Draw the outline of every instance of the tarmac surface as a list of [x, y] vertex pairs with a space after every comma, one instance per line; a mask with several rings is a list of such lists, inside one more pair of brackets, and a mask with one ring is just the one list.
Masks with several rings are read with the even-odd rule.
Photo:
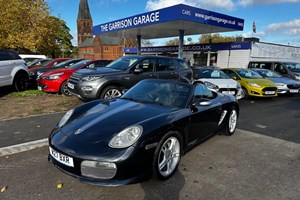
[[[0, 189], [4, 191], [0, 193], [0, 199], [88, 199], [168, 199], [172, 200], [183, 199], [261, 199], [280, 200], [285, 199], [300, 200], [300, 96], [294, 97], [281, 97], [269, 99], [253, 99], [240, 101], [240, 116], [236, 133], [230, 137], [217, 135], [195, 148], [182, 157], [178, 172], [170, 179], [163, 182], [152, 180], [141, 183], [118, 187], [102, 187], [83, 184], [74, 178], [64, 174], [47, 161], [48, 152], [47, 137], [54, 126], [64, 113], [61, 113], [17, 119], [0, 121]], [[56, 188], [61, 183], [63, 188]]]

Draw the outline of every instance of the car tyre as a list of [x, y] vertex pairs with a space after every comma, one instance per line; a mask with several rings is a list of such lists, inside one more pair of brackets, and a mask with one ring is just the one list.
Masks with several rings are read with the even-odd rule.
[[227, 121], [225, 131], [225, 135], [229, 136], [233, 135], [236, 129], [237, 124], [238, 116], [237, 110], [234, 108], [233, 108], [230, 113]]
[[13, 81], [13, 86], [15, 90], [19, 92], [22, 91], [26, 90], [28, 87], [29, 78], [27, 74], [22, 72], [20, 72], [16, 74]]
[[180, 136], [177, 132], [168, 132], [160, 141], [155, 151], [153, 165], [154, 177], [160, 180], [166, 180], [170, 178], [176, 171], [180, 162], [182, 152], [182, 140]]
[[242, 88], [242, 94], [243, 98], [247, 99], [249, 95], [248, 96], [248, 92], [246, 88]]
[[110, 86], [106, 87], [103, 91], [100, 96], [101, 99], [108, 99], [117, 98], [121, 96], [122, 94], [122, 92], [120, 88], [116, 86]]
[[71, 94], [68, 89], [67, 81], [64, 81], [61, 85], [60, 89], [60, 93], [66, 96], [71, 96]]

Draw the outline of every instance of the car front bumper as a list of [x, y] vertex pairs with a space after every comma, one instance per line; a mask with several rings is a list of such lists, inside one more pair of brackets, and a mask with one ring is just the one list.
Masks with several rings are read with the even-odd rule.
[[[110, 153], [109, 149], [110, 147], [101, 148], [96, 144], [85, 144], [81, 143], [81, 149], [91, 148], [96, 153], [87, 152], [85, 155], [84, 151], [77, 154], [78, 150], [72, 149], [67, 145], [64, 147], [60, 144], [55, 145], [56, 141], [49, 139], [49, 147], [53, 149], [61, 155], [64, 155], [72, 159], [73, 166], [68, 166], [52, 156], [49, 149], [48, 161], [52, 163], [59, 169], [65, 173], [76, 178], [81, 182], [101, 186], [117, 186], [144, 181], [151, 178], [152, 170], [152, 165], [155, 148], [147, 150], [144, 148], [129, 147], [125, 149], [112, 149]], [[87, 162], [100, 163], [107, 163], [104, 165], [93, 165], [93, 167], [89, 169], [83, 164]], [[96, 149], [102, 150], [99, 154]]]

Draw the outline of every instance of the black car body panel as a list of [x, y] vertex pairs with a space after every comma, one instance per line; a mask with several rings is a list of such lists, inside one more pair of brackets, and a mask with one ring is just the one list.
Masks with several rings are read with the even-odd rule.
[[[158, 144], [167, 132], [174, 131], [179, 132], [183, 139], [182, 144], [182, 155], [205, 139], [224, 129], [228, 120], [230, 111], [234, 109], [238, 112], [239, 106], [234, 97], [213, 92], [207, 89], [213, 95], [209, 96], [197, 97], [210, 104], [203, 106], [195, 104], [195, 86], [179, 81], [149, 79], [142, 81], [127, 92], [121, 98], [115, 99], [97, 100], [86, 103], [74, 109], [68, 120], [62, 125], [58, 125], [53, 130], [49, 137], [49, 143], [50, 151], [55, 151], [63, 155], [73, 158], [74, 166], [68, 166], [60, 162], [49, 154], [49, 160], [61, 170], [68, 174], [77, 178], [82, 182], [99, 185], [122, 185], [145, 180], [151, 177], [155, 150]], [[163, 87], [176, 84], [180, 89], [171, 94], [183, 94], [184, 99], [183, 104], [177, 104], [180, 98], [170, 96], [172, 103], [166, 101], [159, 103], [147, 101], [145, 96], [139, 96], [139, 92], [148, 91], [149, 87], [144, 87], [145, 83], [151, 86], [160, 85]], [[116, 172], [114, 176], [110, 178], [96, 178], [83, 175], [81, 166], [84, 161], [105, 162], [116, 164]], [[137, 125], [142, 127], [143, 131], [138, 140], [131, 145], [125, 148], [113, 148], [108, 143], [119, 133], [123, 130], [132, 125]], [[164, 95], [160, 90], [159, 94]]]

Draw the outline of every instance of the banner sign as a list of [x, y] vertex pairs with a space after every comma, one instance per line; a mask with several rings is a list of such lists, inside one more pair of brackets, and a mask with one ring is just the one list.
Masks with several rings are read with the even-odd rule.
[[300, 48], [298, 47], [289, 46], [281, 45], [276, 45], [265, 43], [254, 43], [252, 46], [252, 51], [251, 56], [257, 58], [266, 58], [283, 59], [300, 60]]
[[237, 30], [243, 30], [244, 23], [244, 19], [237, 18], [230, 16], [210, 11], [194, 7], [189, 6], [182, 4], [173, 6], [133, 16], [94, 26], [93, 29], [93, 34], [96, 35], [116, 31], [120, 31], [128, 29], [140, 27], [155, 24], [178, 20], [181, 20], [193, 22], [210, 25]]
[[[208, 44], [204, 44], [184, 45], [183, 47], [183, 51], [192, 51], [197, 52], [202, 51], [206, 52], [209, 51], [228, 50], [246, 50], [251, 48], [251, 42], [236, 42], [232, 43], [228, 43]], [[178, 46], [156, 46], [154, 47], [142, 47], [141, 50], [142, 53], [171, 52], [178, 52]], [[135, 53], [137, 52], [137, 48], [124, 48], [124, 53]]]

